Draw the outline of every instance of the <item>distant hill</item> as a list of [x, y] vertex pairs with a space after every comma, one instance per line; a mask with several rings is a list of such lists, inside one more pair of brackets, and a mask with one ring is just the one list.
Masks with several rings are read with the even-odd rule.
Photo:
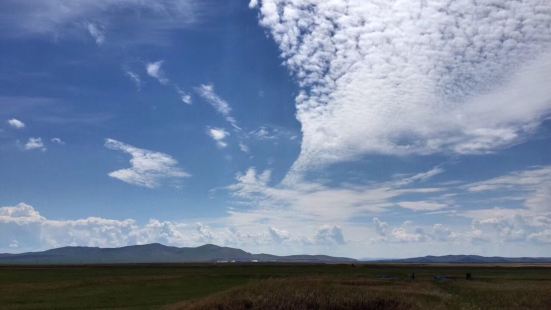
[[38, 252], [32, 252], [17, 254], [0, 254], [0, 264], [104, 264], [127, 263], [193, 263], [236, 262], [288, 262], [319, 263], [352, 263], [357, 261], [353, 259], [320, 255], [302, 255], [280, 256], [265, 254], [252, 254], [237, 248], [223, 247], [210, 244], [197, 247], [174, 247], [153, 243], [154, 244], [139, 245], [114, 248], [84, 247], [64, 247]]
[[488, 257], [475, 255], [447, 255], [443, 256], [428, 256], [411, 258], [401, 259], [394, 259], [376, 260], [370, 262], [397, 263], [428, 264], [492, 264], [500, 263], [498, 264], [517, 263], [551, 263], [551, 258], [547, 257], [516, 257], [512, 258], [508, 257], [500, 257], [496, 256], [492, 257]]

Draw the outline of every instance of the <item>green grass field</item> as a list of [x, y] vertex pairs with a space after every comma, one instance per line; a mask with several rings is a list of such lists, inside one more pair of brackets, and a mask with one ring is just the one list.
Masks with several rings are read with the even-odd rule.
[[[87, 309], [100, 308], [123, 309], [379, 309], [551, 309], [551, 267], [514, 266], [504, 267], [479, 266], [341, 265], [230, 265], [148, 265], [32, 267], [0, 267], [0, 309]], [[467, 272], [472, 274], [472, 280], [464, 279]], [[410, 279], [411, 272], [415, 272], [415, 280]]]

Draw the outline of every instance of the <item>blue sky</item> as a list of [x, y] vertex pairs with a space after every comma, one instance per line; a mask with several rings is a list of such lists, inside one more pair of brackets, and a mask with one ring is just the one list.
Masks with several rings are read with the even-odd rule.
[[401, 257], [430, 254], [465, 253], [516, 256], [551, 256], [551, 88], [551, 11], [545, 0], [506, 1], [502, 3], [459, 1], [450, 4], [418, 1], [302, 0], [227, 1], [165, 0], [150, 3], [136, 0], [65, 1], [53, 0], [36, 3], [8, 0], [0, 4], [0, 65], [0, 252], [20, 252], [68, 245], [113, 246], [159, 242], [182, 247], [211, 243], [276, 254], [320, 253], [358, 257]]

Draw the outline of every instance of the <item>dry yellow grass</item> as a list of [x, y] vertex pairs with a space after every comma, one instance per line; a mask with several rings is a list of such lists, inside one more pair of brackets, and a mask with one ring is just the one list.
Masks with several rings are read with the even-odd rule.
[[304, 278], [269, 279], [256, 282], [192, 302], [183, 302], [166, 307], [172, 310], [177, 309], [200, 310], [212, 309], [229, 310], [256, 309], [275, 310], [298, 309], [371, 309], [375, 310], [430, 309], [551, 309], [551, 281], [528, 281], [502, 280], [498, 282], [486, 281], [470, 281], [456, 279], [439, 282], [426, 279], [414, 281], [406, 280], [389, 280], [366, 278], [305, 277]]
[[336, 280], [328, 278], [289, 278], [287, 279], [272, 279], [264, 280], [225, 292], [217, 294], [195, 302], [189, 302], [172, 305], [167, 309], [222, 309], [226, 310], [255, 309], [277, 310], [292, 309], [378, 309], [398, 310], [443, 307], [443, 302], [449, 294], [425, 283], [411, 283], [404, 281], [389, 281], [369, 279], [354, 279]]

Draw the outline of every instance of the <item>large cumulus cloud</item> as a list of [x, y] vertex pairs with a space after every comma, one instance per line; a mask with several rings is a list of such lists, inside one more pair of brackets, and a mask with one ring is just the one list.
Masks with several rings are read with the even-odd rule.
[[490, 152], [517, 142], [536, 129], [551, 111], [551, 56], [549, 45], [551, 41], [551, 7], [547, 0], [483, 1], [461, 0], [456, 1], [404, 0], [263, 0], [251, 2], [251, 7], [258, 7], [261, 25], [267, 28], [279, 46], [286, 65], [296, 77], [302, 90], [297, 99], [297, 117], [302, 124], [303, 138], [301, 154], [294, 167], [297, 172], [317, 166], [356, 158], [368, 153], [397, 154], [429, 154], [439, 152], [466, 154]]

